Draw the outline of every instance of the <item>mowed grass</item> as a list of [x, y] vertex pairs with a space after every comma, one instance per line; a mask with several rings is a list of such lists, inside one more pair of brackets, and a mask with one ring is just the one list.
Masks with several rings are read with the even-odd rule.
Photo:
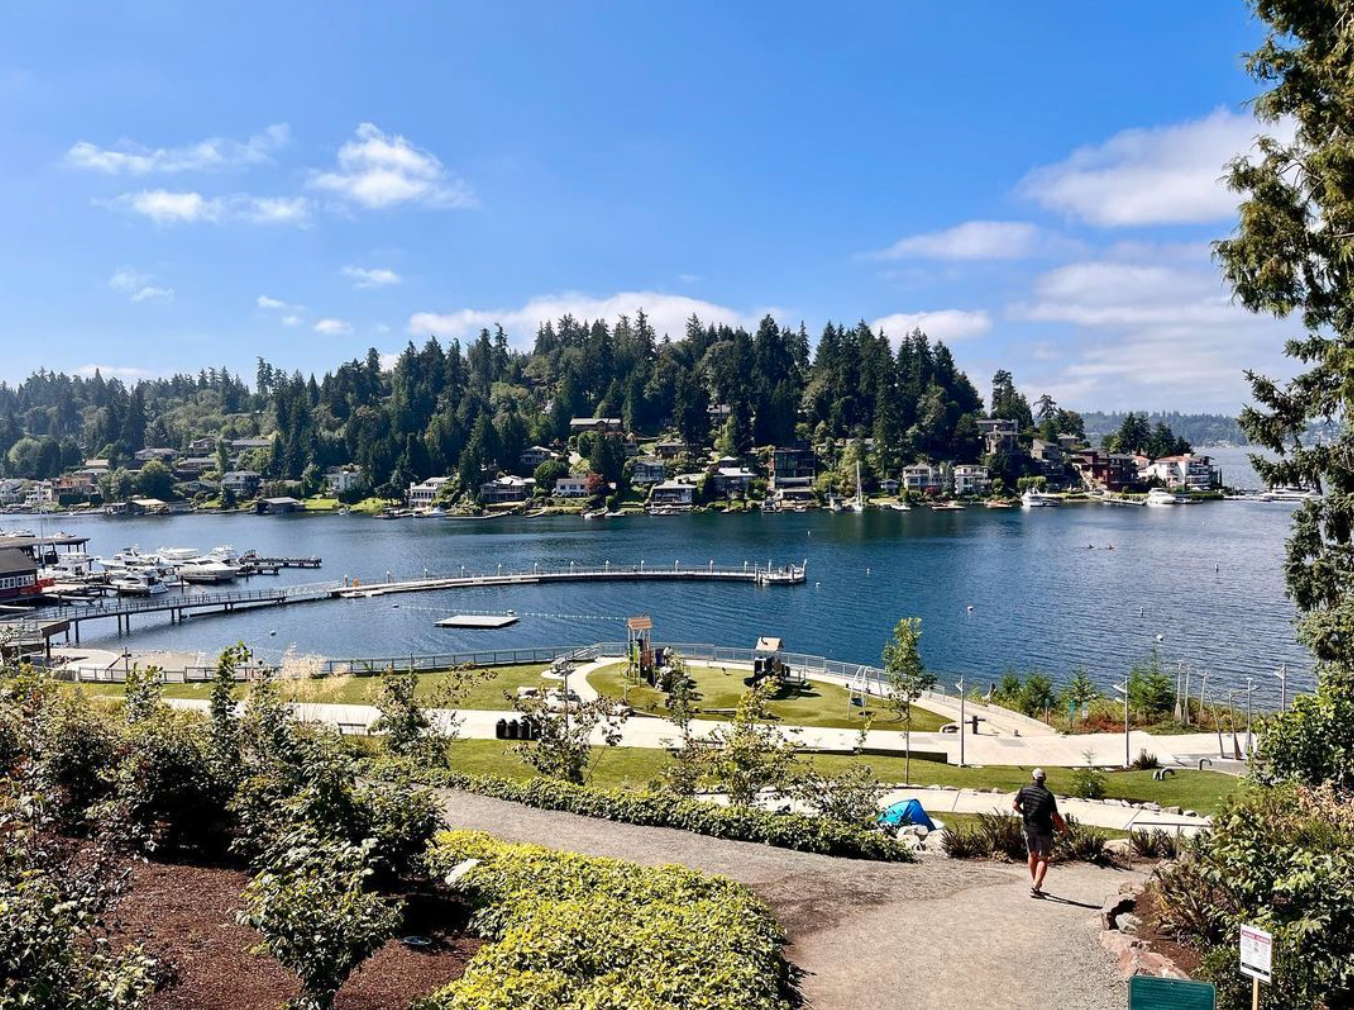
[[[867, 710], [849, 704], [849, 691], [837, 685], [811, 681], [806, 685], [788, 687], [784, 693], [769, 700], [768, 709], [774, 720], [785, 724], [826, 728], [859, 729], [868, 715], [873, 717], [873, 726], [879, 729], [900, 730], [903, 724], [875, 698]], [[692, 663], [687, 666], [688, 675], [695, 682], [697, 718], [705, 720], [727, 720], [742, 698], [750, 689], [750, 672], [744, 668], [709, 666]], [[601, 694], [618, 700], [624, 698], [635, 710], [661, 716], [667, 713], [666, 695], [644, 684], [626, 681], [624, 664], [612, 664], [589, 675], [589, 683]], [[936, 731], [951, 720], [915, 705], [912, 709], [912, 730], [916, 732]]]
[[[1223, 799], [1243, 784], [1239, 778], [1215, 772], [1184, 771], [1161, 782], [1153, 780], [1151, 771], [1106, 772], [1107, 796], [1114, 798], [1176, 806], [1206, 814], [1216, 813]], [[654, 749], [619, 747], [595, 749], [590, 784], [606, 788], [643, 789], [660, 777], [664, 767], [674, 759], [667, 752]], [[1030, 782], [1030, 767], [963, 768], [913, 757], [911, 784], [920, 787], [936, 785], [976, 789], [999, 788], [1009, 793]], [[452, 768], [468, 774], [492, 774], [525, 781], [535, 773], [513, 752], [514, 743], [495, 740], [457, 740], [449, 748]], [[855, 763], [868, 764], [883, 783], [903, 783], [906, 775], [903, 756], [805, 754], [802, 760], [824, 774], [839, 774]], [[1063, 796], [1070, 792], [1071, 769], [1052, 768], [1048, 772], [1050, 789]], [[994, 807], [1006, 808], [1003, 797], [993, 795]]]
[[[546, 667], [540, 664], [488, 668], [471, 672], [471, 676], [483, 675], [488, 677], [473, 684], [455, 707], [482, 710], [508, 710], [511, 706], [504, 694], [514, 695], [521, 686], [558, 687], [558, 682], [544, 681], [541, 676]], [[347, 675], [283, 682], [289, 696], [300, 701], [342, 704], [372, 704], [379, 689], [380, 673], [359, 675]], [[416, 695], [426, 700], [435, 697], [455, 675], [447, 672], [430, 672], [418, 676]], [[207, 700], [211, 692], [211, 683], [165, 684], [164, 697]], [[125, 692], [123, 684], [103, 683], [87, 683], [79, 685], [89, 696], [120, 696]], [[246, 687], [240, 683], [235, 690], [236, 697], [243, 697]]]

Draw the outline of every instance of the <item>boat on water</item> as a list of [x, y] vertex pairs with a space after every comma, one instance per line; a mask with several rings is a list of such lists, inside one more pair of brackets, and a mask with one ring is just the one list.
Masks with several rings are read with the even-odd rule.
[[847, 503], [847, 510], [858, 513], [865, 511], [865, 499], [862, 486], [859, 463], [857, 461], [856, 468], [856, 496]]
[[447, 515], [446, 510], [440, 506], [434, 506], [416, 511], [412, 513], [414, 518], [441, 518]]
[[984, 503], [984, 507], [990, 509], [1009, 509], [1013, 507], [1010, 502], [1003, 500], [989, 499]]
[[895, 511], [905, 512], [911, 510], [912, 506], [905, 502], [893, 502], [895, 503], [890, 503], [889, 508]]
[[238, 574], [238, 567], [217, 560], [204, 556], [187, 561], [178, 566], [177, 573], [181, 580], [188, 583], [203, 584], [217, 584], [234, 581]]
[[148, 570], [127, 569], [111, 577], [108, 584], [120, 595], [137, 596], [150, 596], [163, 594], [168, 592], [169, 587], [155, 572]]
[[179, 547], [161, 547], [156, 549], [155, 555], [164, 560], [172, 563], [188, 561], [199, 556], [201, 552], [197, 548]]
[[1298, 502], [1320, 499], [1321, 495], [1313, 489], [1290, 485], [1285, 487], [1273, 488], [1258, 497], [1263, 501]]
[[930, 503], [930, 509], [936, 511], [953, 511], [964, 510], [965, 506], [961, 503], [949, 501]]
[[1179, 500], [1175, 494], [1162, 488], [1153, 488], [1149, 492], [1146, 498], [1146, 504], [1150, 507], [1173, 506], [1179, 503]]
[[1025, 508], [1046, 507], [1056, 507], [1061, 505], [1061, 499], [1057, 496], [1047, 494], [1030, 489], [1021, 494], [1021, 506]]

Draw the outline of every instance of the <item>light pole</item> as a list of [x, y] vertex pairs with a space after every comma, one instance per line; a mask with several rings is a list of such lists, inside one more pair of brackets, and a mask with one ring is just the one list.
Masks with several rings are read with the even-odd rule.
[[1233, 757], [1240, 759], [1239, 746], [1235, 716], [1234, 705], [1235, 689], [1230, 689], [1228, 693], [1228, 711], [1233, 747]]
[[962, 769], [965, 765], [965, 757], [966, 695], [963, 677], [956, 684], [960, 698], [960, 720], [959, 724], [960, 748], [959, 765]]
[[1247, 721], [1246, 725], [1247, 735], [1247, 741], [1245, 751], [1249, 758], [1253, 748], [1252, 727], [1252, 695], [1255, 689], [1254, 682], [1252, 677], [1247, 677], [1246, 701], [1247, 707]]
[[1187, 726], [1191, 724], [1190, 701], [1190, 682], [1192, 671], [1192, 666], [1187, 664], [1185, 668], [1184, 709], [1184, 721]]
[[1125, 752], [1124, 767], [1128, 768], [1132, 765], [1130, 734], [1130, 703], [1127, 680], [1121, 685], [1112, 685], [1112, 689], [1123, 695], [1125, 709], [1124, 722], [1125, 744]]
[[1272, 675], [1279, 679], [1281, 687], [1281, 703], [1280, 712], [1286, 711], [1286, 663], [1281, 665], [1280, 670]]

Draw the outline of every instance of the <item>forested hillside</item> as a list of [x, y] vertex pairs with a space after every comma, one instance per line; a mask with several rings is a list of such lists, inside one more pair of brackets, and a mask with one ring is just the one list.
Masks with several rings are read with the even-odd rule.
[[[620, 417], [627, 429], [651, 435], [668, 429], [697, 447], [713, 442], [729, 452], [797, 440], [875, 439], [870, 464], [883, 473], [919, 457], [976, 461], [982, 451], [976, 420], [982, 415], [983, 398], [944, 345], [915, 330], [894, 344], [865, 325], [826, 325], [812, 350], [807, 330], [782, 327], [768, 316], [754, 331], [691, 320], [677, 340], [657, 334], [642, 312], [610, 325], [565, 317], [541, 327], [530, 353], [511, 350], [502, 330], [484, 331], [466, 346], [429, 337], [420, 347], [411, 342], [388, 371], [375, 350], [320, 377], [284, 372], [260, 359], [252, 386], [223, 368], [128, 385], [114, 379], [39, 372], [16, 387], [0, 385], [0, 459], [11, 476], [49, 477], [94, 455], [117, 464], [144, 446], [182, 447], [201, 434], [243, 437], [276, 433], [274, 448], [255, 461], [274, 479], [301, 479], [309, 469], [355, 462], [376, 486], [402, 487], [407, 481], [435, 474], [460, 475], [467, 486], [493, 468], [513, 469], [523, 447], [567, 438], [571, 416]], [[993, 414], [1031, 420], [1030, 407], [1006, 373], [998, 373]]]
[[[1245, 445], [1248, 441], [1235, 416], [1220, 414], [1192, 414], [1171, 411], [1167, 412], [1140, 412], [1138, 416], [1143, 417], [1149, 426], [1164, 424], [1178, 436], [1197, 446], [1228, 444]], [[1120, 430], [1128, 414], [1122, 411], [1112, 412], [1091, 411], [1083, 414], [1087, 437], [1094, 443], [1100, 442], [1104, 437]]]

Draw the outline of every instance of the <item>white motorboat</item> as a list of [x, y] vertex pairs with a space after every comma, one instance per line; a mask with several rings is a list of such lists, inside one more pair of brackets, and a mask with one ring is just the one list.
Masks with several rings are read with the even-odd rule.
[[1021, 504], [1024, 508], [1047, 507], [1058, 507], [1062, 502], [1057, 496], [1045, 494], [1029, 488], [1021, 496]]
[[145, 570], [127, 569], [113, 576], [108, 583], [121, 595], [140, 596], [150, 596], [166, 593], [169, 587], [153, 571]]
[[1178, 504], [1178, 500], [1175, 494], [1162, 488], [1153, 488], [1149, 492], [1146, 498], [1146, 504], [1151, 507], [1172, 506]]
[[911, 510], [911, 505], [905, 502], [893, 502], [888, 507], [895, 511], [905, 512]]
[[1291, 485], [1284, 487], [1271, 489], [1260, 496], [1261, 500], [1288, 502], [1297, 502], [1320, 499], [1320, 494], [1314, 490]]
[[177, 574], [184, 582], [213, 584], [233, 581], [238, 573], [238, 568], [206, 555], [180, 564], [177, 568]]
[[197, 548], [179, 547], [159, 547], [155, 552], [156, 556], [170, 563], [179, 563], [191, 560], [199, 556], [201, 552]]

